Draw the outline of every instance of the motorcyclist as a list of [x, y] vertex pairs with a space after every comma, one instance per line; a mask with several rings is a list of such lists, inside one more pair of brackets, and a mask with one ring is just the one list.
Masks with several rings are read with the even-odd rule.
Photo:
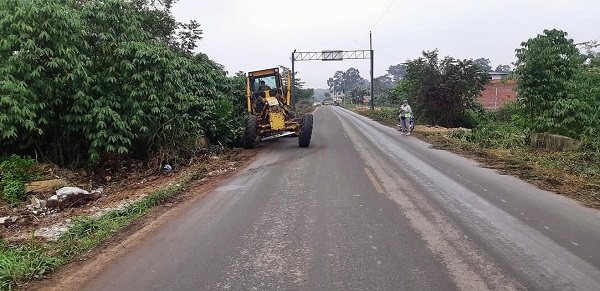
[[399, 109], [400, 125], [402, 133], [406, 135], [410, 135], [410, 120], [412, 116], [412, 110], [409, 104], [408, 103], [408, 99], [404, 99], [403, 101], [402, 99], [402, 104]]

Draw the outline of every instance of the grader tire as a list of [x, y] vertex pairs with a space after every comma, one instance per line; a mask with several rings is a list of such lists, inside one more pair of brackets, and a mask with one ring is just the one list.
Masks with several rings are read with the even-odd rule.
[[257, 120], [256, 116], [252, 115], [249, 115], [246, 121], [246, 124], [244, 133], [243, 138], [243, 142], [244, 148], [249, 149], [251, 149], [255, 147], [257, 136], [257, 131], [258, 127]]
[[310, 143], [312, 134], [313, 124], [313, 116], [311, 113], [307, 113], [302, 119], [302, 123], [301, 128], [300, 135], [298, 139], [299, 147], [308, 147]]

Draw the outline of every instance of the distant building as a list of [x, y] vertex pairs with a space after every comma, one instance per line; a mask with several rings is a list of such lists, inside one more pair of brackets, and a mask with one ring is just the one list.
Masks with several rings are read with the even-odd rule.
[[494, 110], [501, 107], [505, 103], [511, 101], [515, 101], [517, 96], [515, 89], [516, 89], [516, 80], [508, 78], [508, 73], [502, 73], [490, 72], [491, 81], [488, 84], [484, 85], [484, 89], [478, 99], [484, 108]]
[[333, 97], [331, 97], [333, 101], [341, 102], [344, 98], [344, 93], [342, 92], [334, 92], [331, 96]]
[[490, 76], [490, 80], [500, 80], [509, 79], [509, 73], [501, 72], [488, 72], [488, 73]]

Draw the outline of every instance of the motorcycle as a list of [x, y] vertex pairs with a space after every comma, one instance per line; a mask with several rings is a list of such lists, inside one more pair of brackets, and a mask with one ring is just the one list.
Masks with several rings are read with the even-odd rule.
[[[408, 120], [407, 126], [409, 131], [412, 132], [414, 130], [415, 124], [414, 119], [414, 115], [411, 115], [411, 116]], [[401, 123], [402, 121], [400, 117], [399, 118], [399, 123], [397, 124], [398, 128], [398, 131], [402, 131]]]

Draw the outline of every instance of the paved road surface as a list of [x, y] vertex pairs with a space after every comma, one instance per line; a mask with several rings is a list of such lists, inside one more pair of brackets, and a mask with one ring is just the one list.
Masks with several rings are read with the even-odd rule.
[[539, 190], [513, 177], [500, 175], [491, 170], [478, 167], [474, 162], [443, 151], [430, 149], [426, 143], [337, 107], [323, 106], [316, 110], [313, 136], [310, 148], [297, 148], [297, 138], [285, 138], [260, 144], [262, 151], [256, 162], [223, 184], [189, 212], [174, 220], [135, 250], [119, 260], [87, 285], [86, 290], [484, 290], [600, 290], [600, 214], [560, 196]]

